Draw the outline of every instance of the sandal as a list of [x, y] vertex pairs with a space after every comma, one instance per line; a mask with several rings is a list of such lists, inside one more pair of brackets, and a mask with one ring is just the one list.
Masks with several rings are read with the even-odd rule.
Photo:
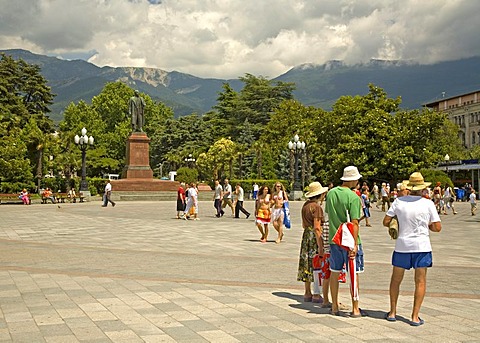
[[303, 299], [304, 302], [312, 302], [313, 298], [312, 296], [304, 296]]

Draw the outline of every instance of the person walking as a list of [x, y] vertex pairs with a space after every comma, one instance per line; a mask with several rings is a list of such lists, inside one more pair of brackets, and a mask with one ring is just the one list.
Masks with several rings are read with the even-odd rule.
[[181, 219], [183, 217], [183, 213], [185, 209], [186, 204], [185, 201], [186, 200], [185, 195], [185, 183], [182, 182], [179, 187], [177, 191], [177, 198], [176, 207], [177, 213], [176, 217], [177, 219]]
[[380, 193], [381, 191], [382, 207], [382, 212], [383, 212], [390, 207], [390, 192], [388, 187], [387, 189], [387, 185], [386, 183], [382, 183]]
[[311, 289], [311, 283], [314, 282], [313, 259], [316, 254], [323, 259], [324, 251], [324, 245], [322, 237], [322, 225], [324, 221], [324, 214], [320, 204], [324, 197], [329, 187], [324, 187], [318, 182], [313, 182], [308, 186], [308, 192], [304, 195], [307, 199], [303, 206], [301, 211], [303, 232], [300, 250], [299, 262], [297, 276], [297, 281], [304, 282], [305, 291], [304, 294], [304, 302], [321, 302], [320, 289], [315, 289], [313, 295]]
[[112, 186], [110, 182], [110, 180], [106, 180], [106, 182], [103, 199], [103, 203], [102, 207], [107, 207], [108, 203], [110, 202], [112, 205], [112, 207], [115, 207], [116, 203], [113, 201], [111, 199]]
[[253, 185], [253, 199], [256, 200], [258, 195], [259, 187], [257, 183], [255, 182]]
[[260, 238], [261, 243], [266, 243], [268, 235], [269, 229], [268, 227], [271, 219], [270, 204], [270, 199], [271, 191], [268, 186], [264, 186], [259, 189], [259, 193], [255, 203], [256, 223], [257, 227], [261, 234], [261, 240]]
[[[356, 273], [360, 273], [364, 271], [364, 266], [362, 244], [359, 232], [359, 220], [361, 216], [361, 202], [359, 197], [351, 190], [358, 184], [358, 180], [362, 177], [356, 166], [349, 166], [344, 169], [342, 179], [342, 185], [334, 188], [328, 192], [326, 203], [326, 211], [329, 217], [330, 268], [332, 280], [338, 280], [339, 275], [342, 271], [344, 265], [348, 266], [349, 259], [356, 259]], [[341, 225], [347, 222], [348, 215], [354, 229], [352, 234], [355, 242], [355, 248], [347, 252], [344, 248], [337, 245], [333, 242], [333, 238]], [[331, 314], [340, 316], [338, 294], [339, 286], [338, 282], [331, 282], [330, 286], [332, 302]], [[359, 301], [352, 296], [352, 311], [349, 316], [356, 318], [362, 316], [359, 306]]]
[[232, 195], [233, 191], [232, 192], [232, 187], [229, 183], [229, 179], [225, 179], [224, 182], [223, 196], [222, 207], [222, 211], [227, 205], [231, 208], [232, 214], [232, 218], [234, 215], [234, 208], [232, 199]]
[[235, 217], [233, 217], [239, 219], [239, 215], [240, 211], [244, 214], [246, 215], [246, 219], [248, 219], [250, 215], [250, 213], [243, 207], [244, 199], [244, 191], [240, 184], [241, 183], [237, 183], [235, 192], [236, 196], [235, 211]]
[[216, 215], [214, 215], [218, 218], [222, 216], [223, 216], [224, 212], [222, 209], [221, 204], [222, 206], [223, 189], [221, 185], [220, 184], [219, 180], [215, 180], [215, 187], [213, 201], [214, 199], [214, 207], [216, 210]]
[[278, 236], [275, 242], [277, 245], [282, 241], [284, 234], [283, 230], [284, 212], [283, 206], [284, 202], [288, 201], [288, 197], [283, 186], [280, 182], [276, 182], [273, 192], [272, 199], [273, 200], [272, 207], [272, 216], [271, 221], [274, 227], [278, 234]]
[[451, 209], [454, 215], [458, 214], [457, 213], [455, 209], [454, 202], [455, 204], [455, 195], [451, 187], [447, 183], [445, 186], [443, 193], [444, 195], [443, 199], [444, 203], [443, 214], [447, 216], [447, 209]]
[[427, 268], [432, 267], [432, 250], [428, 231], [441, 232], [441, 221], [435, 205], [432, 201], [422, 197], [422, 191], [432, 183], [425, 182], [421, 173], [415, 172], [410, 175], [406, 186], [410, 193], [395, 200], [383, 219], [383, 225], [389, 227], [392, 218], [396, 216], [398, 221], [398, 236], [392, 258], [393, 267], [389, 291], [390, 295], [390, 310], [385, 316], [386, 320], [392, 322], [397, 320], [397, 305], [400, 287], [405, 271], [414, 268], [415, 272], [415, 286], [413, 307], [410, 324], [412, 326], [419, 326], [424, 324], [424, 320], [419, 317], [419, 312], [425, 296]]
[[363, 215], [360, 220], [365, 219], [365, 223], [367, 227], [371, 227], [370, 220], [370, 208], [371, 206], [369, 196], [368, 188], [362, 188], [362, 191], [361, 198]]
[[469, 200], [471, 207], [471, 215], [474, 216], [477, 209], [477, 204], [475, 191], [472, 187], [471, 190], [471, 192], [469, 196]]
[[184, 214], [183, 219], [188, 220], [191, 215], [193, 215], [194, 219], [195, 220], [199, 220], [198, 215], [198, 200], [197, 196], [198, 196], [197, 190], [193, 181], [191, 184], [190, 182], [190, 186], [188, 189], [188, 193], [186, 207], [184, 211]]

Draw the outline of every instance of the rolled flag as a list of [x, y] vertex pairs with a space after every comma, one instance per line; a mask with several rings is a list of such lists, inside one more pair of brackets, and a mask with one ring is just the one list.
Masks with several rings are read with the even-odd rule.
[[[354, 228], [353, 224], [349, 221], [349, 217], [347, 212], [347, 222], [341, 224], [333, 238], [334, 243], [348, 251], [355, 249]], [[353, 300], [359, 300], [358, 287], [358, 277], [356, 271], [356, 259], [349, 259], [348, 264], [348, 274], [350, 278], [350, 289]]]

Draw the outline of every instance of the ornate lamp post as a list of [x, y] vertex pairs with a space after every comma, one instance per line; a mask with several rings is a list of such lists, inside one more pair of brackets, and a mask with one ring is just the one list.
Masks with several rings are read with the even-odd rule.
[[294, 135], [293, 142], [289, 140], [288, 147], [294, 155], [295, 160], [294, 165], [294, 172], [293, 195], [294, 200], [302, 198], [303, 194], [302, 185], [301, 187], [299, 176], [299, 155], [304, 152], [306, 146], [305, 142], [299, 140], [299, 135]]
[[84, 192], [89, 190], [88, 189], [88, 184], [86, 178], [86, 151], [88, 147], [88, 145], [93, 146], [94, 142], [94, 138], [92, 136], [88, 137], [87, 134], [87, 130], [83, 127], [81, 131], [81, 136], [75, 135], [74, 139], [75, 145], [76, 143], [79, 147], [82, 153], [82, 169], [81, 178], [80, 191]]
[[444, 158], [446, 165], [446, 173], [448, 177], [448, 163], [450, 159], [450, 157], [447, 153], [444, 157]]
[[196, 161], [196, 159], [192, 157], [192, 154], [189, 154], [187, 158], [185, 158], [185, 163], [186, 161], [187, 167], [188, 165], [190, 169], [191, 167]]

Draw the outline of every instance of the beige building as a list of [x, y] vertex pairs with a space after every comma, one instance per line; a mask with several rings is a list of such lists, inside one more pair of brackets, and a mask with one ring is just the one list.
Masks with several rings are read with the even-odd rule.
[[445, 97], [439, 100], [425, 104], [425, 106], [435, 110], [447, 113], [449, 119], [460, 127], [460, 131], [459, 136], [465, 147], [469, 148], [480, 143], [480, 90], [447, 98]]

